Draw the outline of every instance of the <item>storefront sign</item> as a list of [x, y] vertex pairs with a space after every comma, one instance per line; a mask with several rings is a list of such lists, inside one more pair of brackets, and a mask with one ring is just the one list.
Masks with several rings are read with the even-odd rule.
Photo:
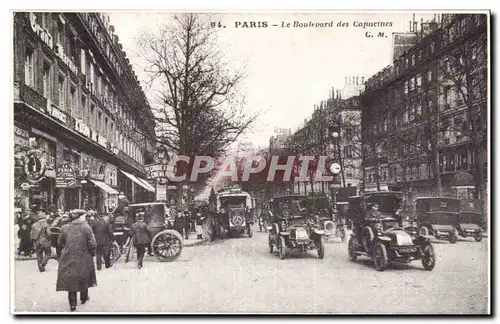
[[75, 120], [75, 127], [76, 131], [82, 134], [87, 137], [90, 137], [91, 135], [90, 128], [81, 120]]
[[56, 187], [61, 188], [69, 187], [73, 186], [76, 182], [76, 179], [74, 170], [70, 163], [67, 163], [57, 168], [56, 181]]
[[29, 138], [29, 132], [25, 130], [18, 127], [14, 127], [15, 133], [15, 135], [23, 138]]
[[166, 164], [152, 164], [154, 165], [149, 165], [145, 166], [147, 177], [149, 179], [167, 178], [167, 174], [174, 173], [175, 169], [172, 165]]
[[53, 41], [52, 37], [49, 33], [48, 31], [47, 31], [36, 22], [36, 15], [33, 13], [29, 13], [29, 15], [30, 25], [35, 34], [37, 34], [44, 43], [51, 49], [53, 49]]
[[117, 174], [118, 170], [117, 167], [108, 163], [107, 163], [105, 167], [105, 183], [113, 187], [113, 186], [117, 186]]
[[24, 168], [28, 181], [32, 182], [36, 182], [40, 181], [43, 177], [45, 173], [45, 162], [41, 154], [37, 151], [33, 150], [28, 152], [27, 152], [24, 158]]
[[91, 130], [91, 139], [96, 142], [98, 141], [98, 135], [96, 131], [95, 130]]
[[15, 145], [18, 145], [22, 147], [29, 147], [29, 132], [20, 128], [16, 127], [14, 128], [15, 132], [14, 137], [14, 141]]
[[156, 193], [156, 200], [159, 201], [166, 201], [167, 199], [167, 187], [168, 186], [164, 185], [157, 184]]
[[14, 140], [14, 144], [23, 147], [28, 147], [29, 145], [29, 140], [27, 139], [16, 136], [15, 136]]
[[68, 67], [75, 75], [79, 73], [75, 64], [71, 59], [70, 57], [65, 54], [63, 48], [61, 44], [58, 44], [56, 45], [57, 49], [56, 54]]
[[35, 134], [43, 137], [54, 142], [57, 142], [57, 139], [54, 137], [46, 133], [35, 128], [31, 128], [31, 132]]
[[107, 141], [105, 137], [101, 136], [99, 136], [98, 139], [98, 143], [102, 146], [106, 148], [107, 148]]
[[60, 121], [66, 124], [67, 122], [67, 118], [66, 114], [53, 106], [50, 106], [48, 109], [49, 114]]

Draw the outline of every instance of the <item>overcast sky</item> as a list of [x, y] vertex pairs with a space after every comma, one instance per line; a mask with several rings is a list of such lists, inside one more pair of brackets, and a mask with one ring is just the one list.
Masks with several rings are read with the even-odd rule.
[[[344, 86], [346, 76], [371, 76], [391, 63], [392, 32], [407, 32], [414, 12], [394, 13], [312, 13], [302, 14], [257, 12], [234, 14], [224, 13], [213, 17], [215, 21], [219, 21], [227, 27], [220, 29], [219, 38], [227, 58], [238, 64], [247, 63], [247, 77], [243, 89], [247, 99], [247, 110], [254, 112], [262, 112], [255, 129], [245, 139], [257, 145], [266, 146], [276, 127], [292, 128], [294, 132], [312, 112], [315, 104], [328, 97], [331, 86], [340, 89]], [[143, 31], [154, 31], [161, 22], [172, 18], [172, 13], [144, 12], [124, 12], [111, 12], [110, 19], [139, 79], [144, 82], [147, 78], [138, 55], [137, 37]], [[270, 25], [290, 22], [293, 27], [294, 21], [307, 22], [333, 22], [333, 27], [283, 28]], [[365, 28], [353, 26], [354, 22], [380, 22], [392, 23], [392, 27]], [[235, 28], [235, 22], [268, 22], [268, 28]], [[416, 13], [416, 19], [433, 19], [433, 12]], [[336, 27], [339, 22], [349, 23], [349, 27]], [[375, 37], [380, 32], [384, 32], [387, 37]], [[367, 30], [373, 34], [373, 38], [366, 37]]]

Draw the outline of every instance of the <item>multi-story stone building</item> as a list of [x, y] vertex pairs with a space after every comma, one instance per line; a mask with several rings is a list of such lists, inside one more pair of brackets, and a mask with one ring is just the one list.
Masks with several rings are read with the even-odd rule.
[[16, 160], [15, 181], [16, 205], [26, 207], [38, 203], [43, 209], [52, 204], [64, 210], [76, 208], [92, 208], [102, 211], [112, 209], [116, 202], [117, 193], [123, 191], [131, 201], [147, 200], [154, 189], [147, 181], [143, 165], [152, 162], [156, 138], [152, 112], [124, 51], [106, 14], [84, 13], [15, 12], [14, 17], [14, 75], [14, 114], [15, 132], [14, 136]]
[[474, 99], [473, 107], [464, 101], [463, 91], [465, 84], [450, 79], [449, 72], [453, 69], [464, 77], [468, 73], [461, 73], [456, 70], [461, 66], [450, 67], [450, 61], [456, 57], [456, 53], [465, 47], [477, 49], [467, 63], [475, 66], [468, 72], [473, 79], [486, 77], [487, 59], [487, 15], [444, 15], [439, 23], [435, 21], [430, 23], [426, 33], [417, 34], [418, 42], [394, 61], [394, 64], [382, 70], [366, 82], [366, 91], [361, 95], [362, 111], [362, 141], [364, 148], [364, 159], [363, 163], [365, 190], [402, 190], [410, 204], [414, 197], [424, 195], [432, 195], [436, 193], [437, 181], [436, 174], [439, 174], [444, 194], [454, 194], [452, 180], [458, 170], [476, 173], [475, 153], [477, 148], [468, 134], [469, 122], [467, 112], [474, 110], [486, 111], [486, 80], [482, 80], [483, 90], [476, 89], [483, 94]]
[[[303, 125], [291, 135], [279, 135], [270, 139], [270, 155], [277, 154], [284, 156], [324, 156], [328, 157], [326, 169], [331, 162], [337, 161], [343, 166], [342, 171], [336, 180], [330, 183], [316, 180], [312, 173], [307, 181], [297, 181], [298, 170], [292, 174], [292, 182], [275, 186], [274, 191], [281, 193], [315, 194], [319, 193], [330, 195], [333, 183], [336, 187], [357, 187], [360, 179], [361, 151], [359, 147], [361, 118], [359, 104], [359, 95], [364, 89], [363, 78], [359, 77], [353, 78], [349, 77], [342, 90], [332, 91], [329, 98], [320, 102], [315, 108], [311, 118], [305, 120]], [[330, 133], [330, 125], [335, 122], [340, 123], [341, 130], [336, 143]], [[326, 174], [329, 171], [325, 169]]]

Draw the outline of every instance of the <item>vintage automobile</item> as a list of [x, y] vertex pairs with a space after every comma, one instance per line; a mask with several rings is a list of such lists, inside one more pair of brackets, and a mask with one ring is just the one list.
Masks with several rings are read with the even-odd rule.
[[484, 219], [483, 215], [481, 211], [481, 202], [478, 200], [462, 200], [458, 219], [458, 223], [456, 227], [456, 234], [457, 234], [465, 238], [471, 236], [478, 242], [482, 241], [483, 235], [483, 227]]
[[223, 239], [226, 235], [231, 236], [235, 236], [243, 234], [247, 234], [250, 239], [253, 235], [253, 231], [254, 217], [253, 212], [255, 204], [254, 198], [248, 193], [237, 188], [226, 190], [217, 194], [216, 211], [216, 215], [214, 215], [213, 227], [214, 235], [218, 235]]
[[336, 236], [341, 238], [343, 243], [345, 240], [345, 233], [342, 229], [339, 223], [338, 215], [334, 214], [330, 201], [327, 196], [321, 195], [315, 196], [309, 196], [307, 201], [307, 205], [306, 207], [311, 215], [317, 215], [321, 227], [325, 232], [325, 236], [329, 238]]
[[[127, 220], [127, 225], [129, 229], [136, 220], [136, 216], [139, 211], [144, 212], [144, 221], [147, 225], [147, 229], [151, 238], [151, 250], [156, 259], [163, 262], [171, 262], [176, 260], [181, 254], [183, 247], [183, 240], [181, 234], [173, 229], [173, 219], [171, 215], [167, 214], [167, 207], [165, 203], [159, 202], [149, 202], [149, 203], [130, 204]], [[125, 245], [125, 253], [128, 260], [132, 249], [132, 241], [129, 236]], [[116, 250], [112, 252], [116, 254]], [[117, 259], [115, 255], [115, 262]]]
[[[374, 262], [375, 267], [377, 271], [382, 271], [386, 269], [389, 262], [409, 263], [415, 260], [421, 260], [423, 266], [425, 270], [432, 270], [435, 266], [436, 260], [434, 250], [432, 244], [429, 239], [422, 236], [412, 236], [402, 228], [392, 226], [397, 223], [395, 219], [390, 217], [381, 219], [369, 219], [365, 220], [365, 224], [366, 228], [376, 228], [373, 232], [373, 237], [354, 234], [351, 235], [348, 244], [348, 251], [350, 260], [355, 261], [358, 256], [365, 256], [371, 258]], [[366, 243], [360, 241], [366, 240]]]
[[[371, 258], [374, 262], [375, 267], [377, 271], [382, 271], [386, 269], [389, 262], [393, 262], [408, 263], [415, 260], [421, 260], [422, 264], [426, 270], [431, 270], [434, 268], [436, 261], [433, 247], [429, 239], [422, 236], [412, 236], [400, 226], [402, 221], [399, 215], [401, 203], [401, 193], [397, 192], [373, 192], [354, 197], [350, 201], [350, 207], [352, 207], [351, 215], [354, 219], [354, 230], [348, 243], [348, 253], [351, 261], [355, 261], [358, 256], [365, 256]], [[379, 213], [369, 213], [367, 209], [369, 205], [375, 203], [379, 205]]]
[[324, 238], [325, 232], [322, 228], [317, 215], [310, 214], [307, 208], [308, 204], [308, 200], [307, 196], [295, 195], [276, 197], [272, 200], [272, 216], [271, 225], [268, 226], [268, 243], [271, 254], [275, 246], [278, 251], [279, 257], [283, 260], [293, 250], [299, 250], [302, 252], [309, 250], [317, 249], [319, 259], [323, 259], [325, 250], [324, 245]]
[[419, 229], [419, 234], [423, 236], [434, 235], [436, 239], [447, 239], [450, 243], [455, 244], [458, 238], [455, 228], [459, 222], [460, 200], [455, 198], [445, 197], [420, 197], [415, 200], [415, 210], [413, 218], [416, 222]]
[[[130, 235], [130, 225], [128, 222], [128, 215], [129, 211], [128, 207], [124, 207], [124, 214], [114, 215], [108, 215], [116, 244], [115, 248], [118, 247], [120, 254], [124, 252], [124, 246], [127, 240]], [[119, 254], [116, 253], [112, 255], [117, 259]]]

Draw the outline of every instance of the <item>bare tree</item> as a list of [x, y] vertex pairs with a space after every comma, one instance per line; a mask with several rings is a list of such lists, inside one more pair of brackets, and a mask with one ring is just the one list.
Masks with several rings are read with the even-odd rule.
[[[224, 58], [218, 49], [217, 36], [214, 29], [210, 28], [205, 20], [209, 16], [193, 13], [174, 15], [172, 22], [163, 26], [155, 33], [143, 34], [139, 41], [146, 64], [146, 70], [150, 77], [150, 85], [152, 89], [157, 89], [156, 94], [157, 104], [153, 106], [159, 143], [166, 146], [170, 151], [178, 154], [192, 156], [200, 154], [216, 157], [222, 154], [256, 119], [256, 115], [249, 115], [243, 111], [244, 98], [239, 91], [239, 86], [244, 77], [243, 68], [234, 70], [229, 68], [230, 64]], [[182, 174], [190, 171], [188, 166], [179, 165], [178, 172]], [[181, 184], [179, 184], [178, 198], [181, 194]]]
[[381, 183], [380, 170], [381, 162], [386, 155], [383, 147], [386, 142], [385, 134], [379, 130], [372, 127], [362, 127], [362, 117], [369, 121], [365, 125], [378, 125], [378, 119], [372, 114], [365, 113], [363, 117], [358, 114], [349, 114], [345, 115], [342, 121], [342, 128], [344, 133], [350, 132], [349, 138], [351, 153], [349, 156], [342, 155], [342, 163], [344, 167], [356, 168], [360, 166], [355, 163], [361, 159], [363, 175], [362, 179], [363, 187], [365, 187], [366, 177], [365, 171], [367, 162], [374, 167], [374, 180], [377, 187], [377, 191], [381, 191]]
[[[486, 22], [486, 15], [456, 15], [455, 28], [447, 31], [446, 36], [451, 36], [455, 33], [457, 40], [450, 45], [452, 47], [448, 55], [444, 56], [440, 63], [440, 72], [442, 76], [440, 80], [440, 87], [455, 92], [456, 96], [449, 99], [454, 99], [458, 106], [464, 106], [462, 122], [445, 125], [447, 128], [456, 134], [460, 134], [470, 141], [470, 146], [474, 154], [474, 173], [476, 188], [476, 198], [481, 199], [486, 203], [487, 143], [487, 116], [488, 74], [487, 70], [488, 62], [488, 48]], [[465, 36], [458, 35], [459, 27]]]

